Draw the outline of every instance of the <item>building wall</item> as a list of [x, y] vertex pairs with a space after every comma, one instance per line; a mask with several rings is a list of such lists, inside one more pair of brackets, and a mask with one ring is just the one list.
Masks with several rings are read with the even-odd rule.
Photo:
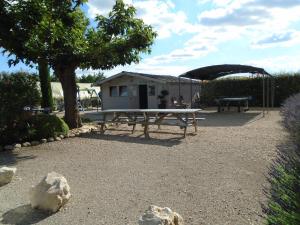
[[[172, 108], [171, 99], [172, 97], [176, 97], [177, 100], [179, 96], [178, 92], [180, 86], [176, 83], [172, 83], [166, 84], [158, 82], [150, 81], [146, 79], [138, 78], [130, 76], [125, 75], [109, 81], [101, 85], [102, 95], [102, 109], [123, 109], [128, 108], [130, 109], [139, 108], [139, 85], [148, 85], [148, 108], [158, 108], [159, 101], [158, 96], [162, 90], [169, 90], [169, 96], [167, 96], [168, 102], [168, 108]], [[117, 96], [115, 97], [110, 96], [110, 86], [127, 86], [128, 90], [128, 96], [126, 97]], [[181, 94], [186, 102], [189, 103], [190, 99], [190, 84], [185, 84], [181, 83]], [[155, 96], [149, 96], [150, 89], [149, 86], [155, 86]], [[199, 85], [193, 85], [193, 94], [199, 89]]]
[[[148, 85], [148, 108], [157, 108], [158, 102], [157, 95], [158, 91], [160, 91], [162, 87], [160, 83], [147, 80], [124, 75], [124, 76], [114, 79], [105, 83], [101, 85], [102, 95], [102, 109], [114, 109], [135, 108], [139, 108], [139, 85]], [[126, 97], [117, 96], [115, 97], [110, 96], [110, 87], [113, 86], [123, 86], [123, 85], [128, 87], [128, 96]], [[155, 86], [155, 96], [149, 96], [149, 86]]]

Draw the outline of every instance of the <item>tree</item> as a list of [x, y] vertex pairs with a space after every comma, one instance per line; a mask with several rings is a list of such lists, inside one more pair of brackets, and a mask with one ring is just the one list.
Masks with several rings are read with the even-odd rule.
[[[117, 0], [112, 10], [107, 17], [101, 16], [97, 16], [95, 20], [97, 27], [90, 27], [87, 19], [80, 7], [86, 1], [74, 0], [65, 1], [49, 0], [20, 0], [14, 2], [6, 7], [0, 8], [2, 10], [8, 11], [12, 14], [16, 11], [20, 11], [20, 7], [24, 7], [27, 15], [34, 25], [22, 46], [26, 54], [21, 54], [17, 55], [17, 60], [22, 60], [36, 62], [38, 57], [45, 56], [48, 62], [61, 82], [64, 94], [65, 110], [65, 119], [70, 128], [79, 127], [81, 124], [77, 108], [75, 71], [78, 67], [84, 69], [110, 69], [118, 65], [124, 65], [139, 62], [141, 58], [140, 53], [150, 53], [150, 48], [156, 35], [151, 26], [145, 25], [141, 19], [135, 18], [136, 11], [134, 7], [125, 5], [122, 0]], [[9, 52], [14, 48], [8, 48]], [[20, 18], [22, 23], [24, 18]]]
[[[11, 1], [6, 1], [0, 0], [0, 6], [1, 11], [0, 14], [1, 25], [0, 32], [0, 47], [2, 47], [9, 52], [18, 55], [20, 59], [28, 59], [26, 62], [28, 65], [30, 60], [29, 54], [24, 51], [23, 45], [30, 36], [30, 31], [33, 27], [37, 25], [37, 22], [42, 16], [42, 14], [36, 14], [37, 21], [33, 20], [33, 17], [27, 17], [27, 10], [22, 5], [21, 1], [19, 5], [23, 7], [14, 7]], [[41, 103], [42, 107], [45, 107], [53, 109], [53, 103], [52, 92], [50, 82], [50, 77], [48, 63], [46, 58], [41, 56], [35, 61], [38, 65], [40, 85], [41, 85], [42, 99]], [[14, 65], [19, 62], [19, 58], [14, 60], [9, 60], [9, 66]], [[37, 9], [37, 5], [34, 5], [29, 2], [31, 9]], [[8, 11], [3, 9], [8, 8]]]
[[103, 73], [99, 72], [99, 73], [84, 75], [80, 76], [82, 77], [77, 78], [77, 81], [81, 83], [95, 83], [104, 79], [105, 79], [105, 77]]

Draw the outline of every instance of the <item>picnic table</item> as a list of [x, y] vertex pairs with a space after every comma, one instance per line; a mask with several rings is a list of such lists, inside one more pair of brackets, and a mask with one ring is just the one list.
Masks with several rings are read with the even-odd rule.
[[[186, 135], [187, 127], [191, 125], [194, 126], [195, 132], [197, 132], [197, 120], [201, 120], [205, 118], [196, 118], [196, 113], [202, 110], [200, 109], [110, 109], [99, 111], [103, 116], [102, 120], [97, 124], [101, 125], [101, 132], [104, 133], [106, 125], [110, 123], [114, 123], [117, 124], [121, 123], [125, 123], [133, 126], [132, 133], [134, 133], [137, 124], [141, 124], [144, 128], [144, 133], [145, 137], [149, 137], [149, 125], [157, 125], [160, 130], [160, 125], [178, 126], [184, 130], [184, 138]], [[111, 118], [108, 116], [111, 115]]]
[[218, 105], [218, 112], [224, 111], [224, 108], [221, 107], [227, 106], [227, 109], [230, 110], [230, 105], [231, 107], [233, 103], [238, 109], [238, 112], [241, 112], [241, 107], [244, 107], [244, 111], [250, 110], [249, 109], [249, 97], [223, 97], [216, 99], [216, 101]]

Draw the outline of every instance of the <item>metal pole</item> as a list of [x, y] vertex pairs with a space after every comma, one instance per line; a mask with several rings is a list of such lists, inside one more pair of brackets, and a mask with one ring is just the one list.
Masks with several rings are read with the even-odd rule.
[[272, 105], [272, 108], [274, 108], [275, 93], [275, 79], [276, 78], [272, 77], [272, 94], [271, 92], [272, 98], [271, 96], [272, 100], [272, 104], [271, 102]]
[[266, 75], [262, 74], [263, 78], [262, 76], [263, 90], [263, 100], [262, 104], [263, 110], [263, 118], [265, 115], [265, 76]]
[[190, 96], [191, 94], [190, 98], [191, 104], [191, 109], [192, 107], [192, 91], [193, 93], [192, 89], [192, 86], [193, 82], [192, 84], [192, 79], [190, 79]]
[[268, 75], [267, 80], [267, 113], [269, 113], [269, 103], [270, 93], [270, 89], [269, 84], [270, 86], [270, 79]]
[[178, 79], [179, 81], [179, 92], [178, 101], [180, 99], [181, 93], [181, 80], [179, 75]]

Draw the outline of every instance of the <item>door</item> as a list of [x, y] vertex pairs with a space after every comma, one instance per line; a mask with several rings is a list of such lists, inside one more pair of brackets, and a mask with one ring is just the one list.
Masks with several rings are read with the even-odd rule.
[[147, 109], [148, 107], [148, 98], [147, 89], [147, 85], [139, 85], [139, 108], [142, 109]]

